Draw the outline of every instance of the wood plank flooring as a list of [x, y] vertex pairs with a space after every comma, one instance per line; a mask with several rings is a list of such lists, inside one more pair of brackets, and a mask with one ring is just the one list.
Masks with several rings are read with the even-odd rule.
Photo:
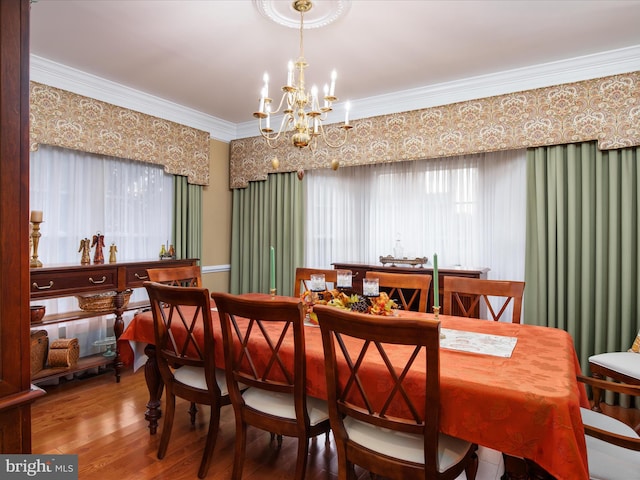
[[[161, 424], [157, 435], [150, 435], [143, 414], [148, 395], [142, 370], [136, 373], [128, 371], [123, 374], [120, 384], [116, 384], [113, 375], [109, 373], [81, 380], [75, 380], [55, 386], [43, 387], [49, 393], [32, 406], [32, 452], [42, 454], [79, 454], [79, 479], [121, 480], [128, 479], [169, 480], [196, 479], [208, 425], [209, 411], [207, 406], [199, 409], [195, 427], [190, 426], [187, 403], [178, 399], [172, 436], [167, 454], [163, 460], [158, 460], [156, 454], [160, 436]], [[243, 477], [247, 480], [292, 478], [295, 468], [296, 440], [284, 437], [281, 449], [271, 443], [269, 433], [250, 428]], [[232, 407], [227, 406], [222, 409], [220, 431], [212, 463], [207, 478], [214, 480], [230, 479], [232, 470], [235, 430]], [[329, 435], [329, 443], [325, 446], [325, 436], [311, 441], [306, 479], [315, 480], [331, 480], [338, 477], [333, 437]]]
[[[196, 480], [208, 425], [209, 407], [200, 407], [194, 428], [190, 425], [187, 402], [178, 399], [172, 435], [167, 454], [163, 460], [158, 460], [156, 454], [162, 427], [162, 419], [157, 435], [150, 435], [143, 415], [148, 397], [143, 370], [133, 373], [129, 370], [124, 372], [118, 385], [111, 372], [84, 379], [75, 379], [56, 386], [44, 386], [48, 393], [32, 406], [32, 452], [40, 454], [79, 454], [79, 480], [187, 480]], [[247, 455], [243, 472], [243, 480], [293, 479], [297, 440], [284, 437], [281, 449], [270, 441], [270, 434], [250, 427], [248, 433]], [[222, 409], [220, 431], [207, 480], [227, 480], [231, 478], [234, 448], [235, 428], [232, 407], [227, 406]], [[327, 445], [323, 434], [310, 443], [306, 480], [333, 480], [337, 478], [335, 443], [331, 434]], [[503, 471], [502, 458], [499, 452], [485, 449], [480, 452], [480, 466], [476, 480], [498, 480]], [[357, 473], [359, 480], [371, 479], [368, 473], [358, 468]]]

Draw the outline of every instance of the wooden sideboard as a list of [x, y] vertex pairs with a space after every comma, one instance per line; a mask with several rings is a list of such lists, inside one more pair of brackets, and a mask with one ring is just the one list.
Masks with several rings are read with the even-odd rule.
[[44, 299], [110, 292], [116, 292], [113, 310], [98, 312], [77, 311], [45, 316], [39, 323], [31, 322], [31, 328], [55, 323], [66, 322], [102, 315], [115, 314], [114, 331], [116, 342], [115, 357], [106, 357], [101, 354], [82, 357], [74, 368], [46, 369], [36, 374], [32, 380], [35, 383], [79, 371], [103, 366], [113, 363], [117, 383], [120, 379], [120, 371], [123, 366], [117, 346], [117, 340], [124, 330], [123, 311], [147, 307], [147, 302], [128, 305], [124, 308], [124, 293], [130, 289], [142, 287], [143, 282], [148, 279], [147, 269], [196, 265], [198, 259], [171, 260], [173, 259], [131, 262], [81, 265], [61, 265], [30, 269], [30, 301]]
[[[362, 280], [368, 271], [372, 271], [413, 274], [424, 274], [433, 275], [433, 269], [430, 267], [405, 267], [374, 265], [347, 263], [339, 263], [337, 262], [332, 264], [335, 269], [340, 269], [351, 270], [353, 277], [353, 290], [362, 294]], [[451, 276], [486, 279], [489, 268], [470, 269], [468, 268], [449, 267], [449, 268], [438, 268], [439, 286], [439, 305], [443, 306], [443, 289], [446, 281], [445, 276]], [[431, 313], [433, 304], [433, 281], [429, 288], [429, 293], [427, 303], [427, 311]], [[454, 304], [453, 314], [462, 314]], [[479, 311], [477, 307], [474, 311], [474, 316], [479, 318]]]

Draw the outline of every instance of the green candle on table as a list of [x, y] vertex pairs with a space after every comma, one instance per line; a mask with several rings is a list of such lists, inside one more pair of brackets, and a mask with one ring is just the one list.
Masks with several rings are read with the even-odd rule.
[[439, 307], [439, 297], [438, 274], [438, 269], [437, 254], [434, 254], [433, 261], [433, 279], [434, 301], [434, 307]]
[[275, 289], [275, 254], [274, 247], [270, 245], [270, 288], [271, 290]]

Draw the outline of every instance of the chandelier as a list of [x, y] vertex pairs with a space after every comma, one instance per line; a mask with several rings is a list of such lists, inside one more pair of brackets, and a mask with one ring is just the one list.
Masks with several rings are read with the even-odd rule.
[[[301, 149], [307, 147], [314, 151], [320, 138], [327, 145], [332, 148], [337, 148], [345, 144], [349, 131], [352, 127], [349, 123], [349, 101], [345, 105], [345, 123], [336, 128], [343, 130], [339, 135], [329, 135], [328, 130], [323, 124], [337, 99], [335, 92], [336, 71], [332, 71], [330, 85], [325, 83], [321, 106], [318, 94], [318, 89], [314, 84], [309, 92], [306, 91], [304, 72], [308, 65], [304, 57], [303, 35], [304, 23], [304, 14], [311, 9], [313, 3], [309, 0], [297, 0], [292, 3], [292, 7], [300, 14], [300, 53], [296, 62], [289, 61], [288, 68], [287, 83], [281, 89], [283, 93], [277, 108], [272, 109], [272, 100], [269, 96], [269, 78], [266, 72], [263, 79], [264, 84], [261, 94], [258, 111], [253, 113], [254, 117], [258, 118], [260, 135], [265, 138], [269, 147], [277, 148], [279, 139], [287, 132], [293, 132], [291, 136], [293, 145]], [[282, 112], [282, 120], [277, 131], [272, 129], [271, 122], [272, 115]]]

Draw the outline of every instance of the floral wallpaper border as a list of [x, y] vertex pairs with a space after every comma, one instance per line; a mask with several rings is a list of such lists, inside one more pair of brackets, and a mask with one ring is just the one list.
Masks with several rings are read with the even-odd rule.
[[42, 84], [30, 82], [30, 150], [35, 151], [41, 143], [66, 148], [162, 165], [168, 173], [187, 177], [189, 184], [209, 185], [209, 162], [210, 134], [206, 132], [169, 121]]
[[272, 150], [260, 136], [231, 141], [230, 150], [230, 188], [245, 188], [249, 181], [264, 180], [274, 171], [271, 160], [277, 156], [280, 172], [328, 168], [333, 159], [337, 159], [341, 166], [350, 166], [451, 156], [595, 140], [602, 150], [640, 145], [640, 72], [624, 74], [445, 105], [436, 107], [356, 120], [348, 141], [342, 148], [334, 149], [319, 145], [315, 153], [293, 147], [289, 141]]

